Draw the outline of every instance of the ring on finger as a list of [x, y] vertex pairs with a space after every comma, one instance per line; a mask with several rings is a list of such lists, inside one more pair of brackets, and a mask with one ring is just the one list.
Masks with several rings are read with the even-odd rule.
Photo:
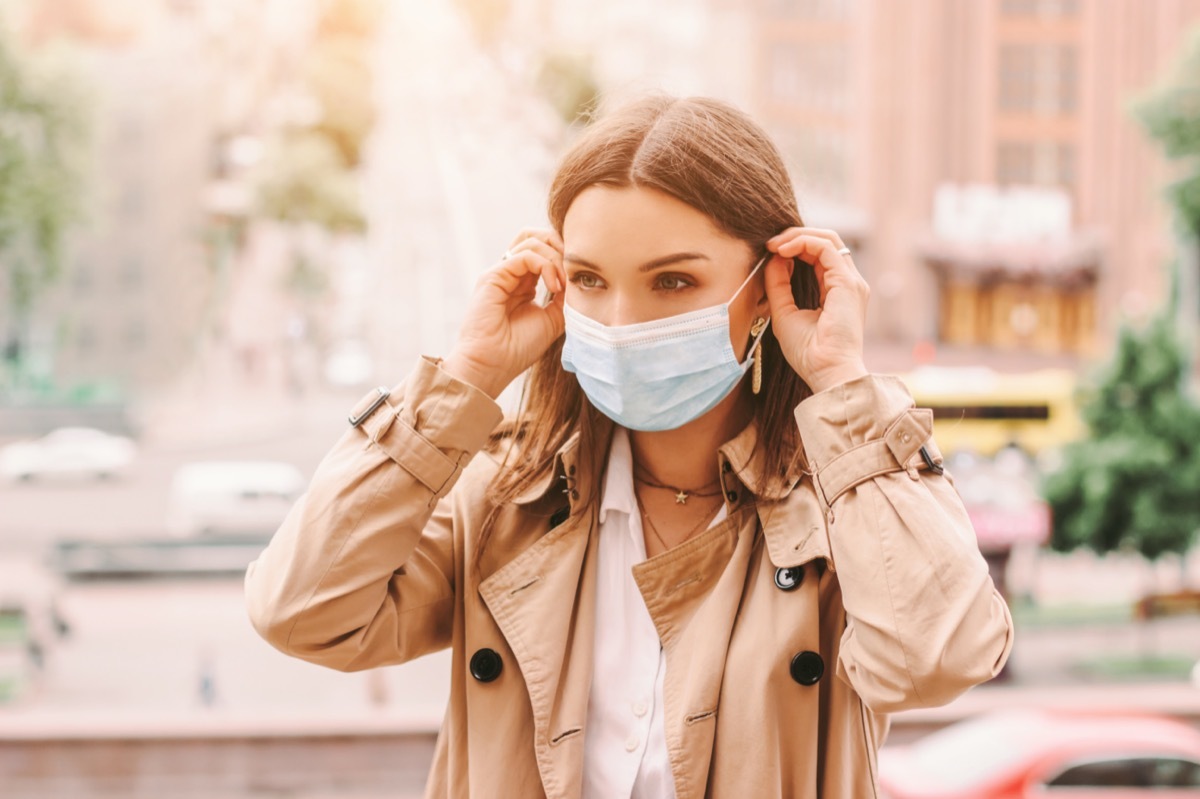
[[846, 247], [839, 248], [837, 251], [838, 254], [847, 255], [851, 254], [850, 248]]

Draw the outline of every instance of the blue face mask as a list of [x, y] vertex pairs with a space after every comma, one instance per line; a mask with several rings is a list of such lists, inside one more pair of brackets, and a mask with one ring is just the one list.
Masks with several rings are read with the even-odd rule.
[[[660, 431], [678, 428], [710, 411], [732, 391], [751, 365], [751, 357], [739, 363], [731, 345], [729, 307], [770, 255], [759, 261], [728, 303], [648, 322], [621, 326], [605, 326], [565, 306], [565, 341], [561, 359], [564, 370], [575, 373], [589, 402], [610, 418], [627, 429], [642, 431]], [[765, 324], [750, 347], [750, 353], [767, 329]]]

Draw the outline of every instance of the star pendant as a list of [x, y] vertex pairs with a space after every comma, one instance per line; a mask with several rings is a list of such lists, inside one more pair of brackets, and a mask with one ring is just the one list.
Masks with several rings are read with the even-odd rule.
[[675, 496], [675, 500], [677, 504], [685, 504], [689, 496], [686, 492], [681, 489]]

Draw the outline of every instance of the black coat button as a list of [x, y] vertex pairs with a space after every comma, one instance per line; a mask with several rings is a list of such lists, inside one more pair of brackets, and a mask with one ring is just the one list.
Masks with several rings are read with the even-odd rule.
[[570, 506], [563, 506], [554, 512], [550, 517], [549, 523], [551, 530], [564, 522], [570, 515]]
[[736, 503], [738, 499], [738, 495], [736, 491], [729, 490], [726, 494], [726, 499], [731, 503]]
[[794, 656], [790, 665], [790, 673], [793, 679], [799, 684], [809, 686], [816, 684], [822, 677], [824, 670], [823, 660], [818, 653], [810, 651], [803, 651]]
[[490, 648], [484, 648], [477, 651], [472, 657], [470, 663], [470, 672], [475, 679], [484, 683], [490, 682], [496, 679], [502, 671], [503, 663], [499, 654]]
[[800, 567], [790, 567], [776, 569], [774, 581], [778, 588], [785, 591], [792, 591], [799, 587], [803, 579], [803, 569]]

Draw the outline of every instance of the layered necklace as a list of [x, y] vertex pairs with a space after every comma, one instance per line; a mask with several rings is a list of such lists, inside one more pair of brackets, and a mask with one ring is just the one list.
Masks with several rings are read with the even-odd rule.
[[[647, 528], [662, 547], [664, 551], [671, 549], [659, 532], [650, 515], [643, 504], [640, 495], [635, 491], [635, 497], [639, 510]], [[713, 517], [713, 513], [708, 513], [703, 515], [699, 522], [686, 533], [677, 543], [682, 543], [690, 539], [707, 526]]]
[[[637, 482], [650, 488], [672, 491], [675, 496], [676, 504], [686, 505], [688, 499], [694, 496], [704, 498], [716, 496], [722, 493], [718, 480], [714, 480], [706, 485], [693, 489], [687, 489], [677, 486], [666, 484], [658, 480], [645, 467], [635, 463], [634, 468], [634, 478]], [[717, 486], [715, 490], [705, 491], [713, 486]]]
[[[686, 506], [689, 499], [693, 497], [708, 498], [719, 496], [723, 493], [717, 479], [705, 485], [690, 489], [664, 483], [656, 478], [649, 470], [639, 464], [634, 463], [634, 478], [637, 483], [648, 488], [668, 491], [673, 494], [676, 504]], [[643, 503], [639, 492], [635, 488], [635, 496], [639, 509], [648, 529], [665, 551], [671, 548], [661, 534]], [[688, 540], [705, 528], [712, 518], [713, 513], [704, 513], [702, 517], [683, 537], [678, 543]], [[709, 490], [716, 486], [715, 490]]]

